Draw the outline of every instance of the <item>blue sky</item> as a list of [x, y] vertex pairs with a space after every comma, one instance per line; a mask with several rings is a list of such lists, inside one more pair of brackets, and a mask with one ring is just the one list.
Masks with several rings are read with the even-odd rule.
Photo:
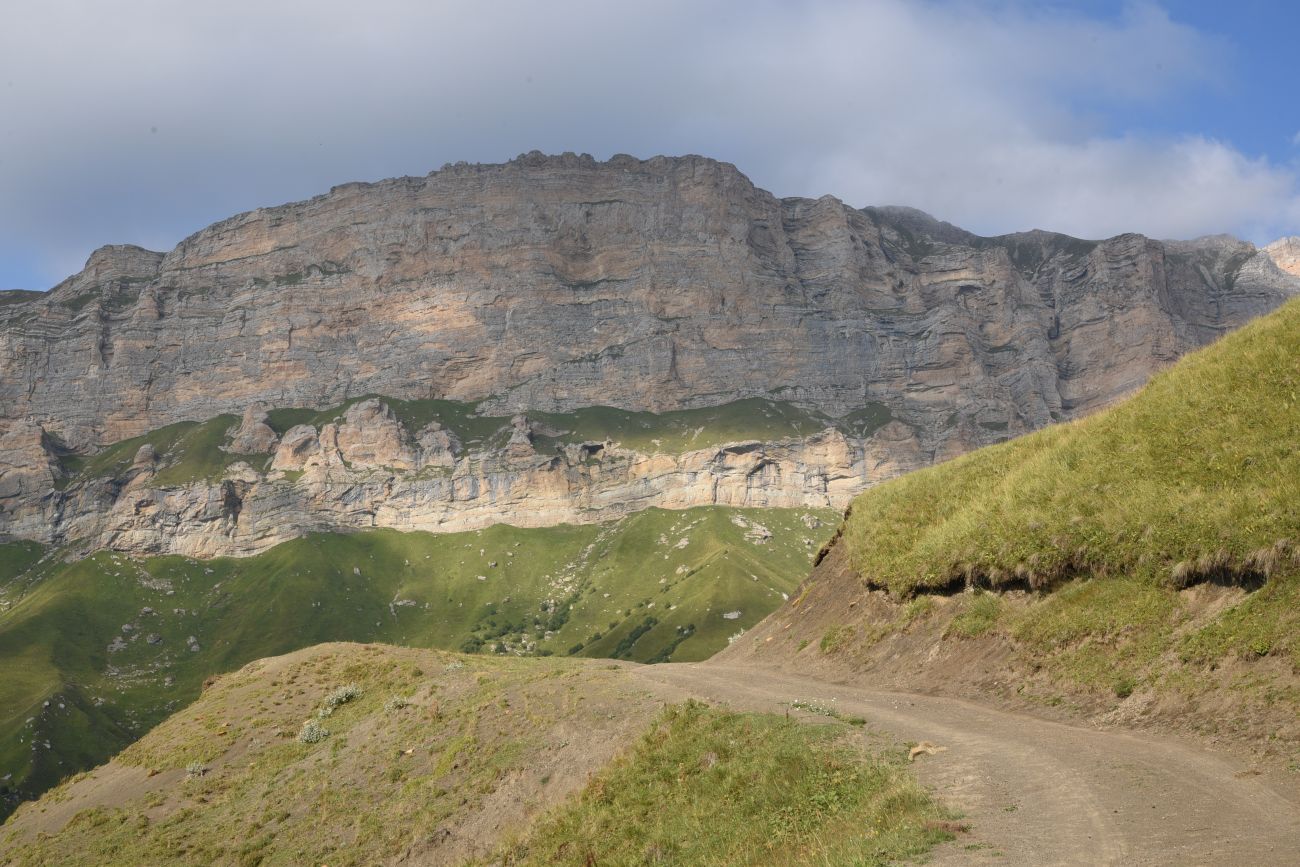
[[[1162, 4], [1173, 19], [1220, 38], [1222, 54], [1206, 58], [1206, 64], [1215, 68], [1220, 80], [1213, 86], [1189, 89], [1167, 105], [1138, 112], [1116, 112], [1111, 130], [1135, 129], [1174, 134], [1192, 131], [1233, 143], [1244, 152], [1266, 156], [1281, 165], [1300, 157], [1300, 107], [1296, 106], [1294, 87], [1300, 82], [1300, 62], [1297, 58], [1297, 40], [1300, 36], [1300, 3], [1277, 0], [1233, 0], [1229, 2], [1185, 1]], [[1128, 4], [1119, 0], [1086, 0], [1063, 5], [1087, 14], [1120, 18]]]
[[1229, 231], [1259, 243], [1300, 230], [1300, 112], [1295, 108], [1297, 5], [1287, 2], [1030, 2], [1026, 0], [730, 0], [691, 2], [395, 0], [228, 0], [220, 4], [180, 4], [170, 0], [8, 0], [0, 36], [0, 288], [46, 288], [74, 272], [101, 243], [132, 243], [163, 250], [205, 225], [243, 210], [308, 197], [345, 181], [425, 173], [449, 161], [501, 161], [532, 149], [612, 154], [700, 153], [729, 161], [777, 195], [835, 195], [854, 205], [909, 204], [984, 234], [1044, 227], [1095, 238], [1132, 230], [1169, 238]]

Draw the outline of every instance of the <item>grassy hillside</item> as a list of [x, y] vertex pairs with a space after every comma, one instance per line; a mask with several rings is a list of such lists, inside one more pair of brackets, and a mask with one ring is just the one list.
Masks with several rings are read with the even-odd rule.
[[907, 774], [902, 751], [894, 746], [870, 752], [846, 723], [724, 711], [693, 702], [667, 705], [617, 665], [571, 660], [469, 656], [380, 646], [332, 644], [258, 662], [220, 680], [193, 703], [105, 766], [72, 779], [36, 803], [26, 805], [0, 832], [0, 864], [129, 865], [162, 863], [220, 865], [427, 863], [680, 864], [877, 864], [923, 852], [946, 835], [943, 813]]
[[1257, 581], [1274, 573], [1285, 559], [1279, 541], [1300, 542], [1300, 300], [1187, 357], [1154, 378], [1137, 396], [1106, 412], [988, 448], [883, 485], [857, 498], [844, 535], [862, 577], [899, 593], [946, 587], [957, 579], [997, 586], [1018, 581], [1037, 587], [1076, 574], [1124, 575], [1153, 585], [1180, 586], [1211, 579]]
[[1300, 772], [1300, 300], [1292, 303], [1173, 365], [1125, 403], [1080, 421], [1031, 434], [880, 485], [856, 498], [837, 544], [797, 599], [731, 651], [785, 657], [789, 665], [825, 667], [911, 687], [993, 691], [1011, 699], [1105, 715], [1107, 720], [1162, 721], [1285, 753], [1287, 765]]
[[828, 538], [837, 516], [832, 512], [703, 508], [677, 512], [651, 509], [611, 524], [522, 529], [502, 525], [475, 532], [439, 535], [381, 530], [350, 534], [319, 534], [287, 543], [252, 558], [201, 561], [175, 557], [135, 559], [106, 551], [70, 563], [27, 542], [0, 548], [0, 786], [9, 796], [38, 794], [66, 775], [100, 762], [197, 695], [203, 679], [254, 660], [329, 640], [373, 641], [504, 655], [606, 656], [639, 661], [703, 660], [777, 607], [807, 571], [812, 553]]
[[948, 837], [941, 815], [927, 794], [903, 773], [898, 759], [865, 761], [857, 750], [837, 742], [838, 726], [813, 727], [773, 715], [727, 712], [690, 702], [669, 708], [635, 747], [600, 773], [577, 798], [548, 815], [486, 864], [564, 865], [660, 863], [702, 865], [773, 864], [883, 864], [924, 853], [932, 844]]

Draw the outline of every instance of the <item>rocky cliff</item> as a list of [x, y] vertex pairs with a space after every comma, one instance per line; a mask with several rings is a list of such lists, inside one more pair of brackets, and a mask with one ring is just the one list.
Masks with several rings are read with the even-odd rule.
[[[754, 186], [732, 166], [699, 157], [635, 159], [529, 155], [503, 165], [456, 165], [423, 177], [344, 185], [310, 201], [249, 212], [202, 230], [165, 255], [130, 247], [104, 247], [76, 274], [46, 294], [5, 293], [0, 301], [0, 533], [204, 554], [248, 552], [307, 528], [375, 525], [462, 528], [502, 519], [525, 524], [599, 519], [643, 505], [836, 504], [874, 480], [1098, 408], [1141, 384], [1152, 371], [1300, 291], [1285, 243], [1264, 251], [1227, 237], [1165, 243], [1132, 234], [1094, 243], [1040, 231], [985, 239], [903, 207], [854, 209], [835, 199], [778, 199]], [[536, 449], [531, 417], [597, 406], [661, 413], [720, 406], [755, 398], [784, 402], [828, 423], [798, 436], [699, 449], [621, 448], [616, 440]], [[93, 479], [76, 468], [107, 445], [183, 422], [250, 413], [220, 447], [263, 456], [178, 485], [159, 469], [168, 459], [142, 445], [128, 464]], [[445, 430], [396, 428], [383, 401], [329, 422], [278, 432], [255, 417], [263, 409], [337, 407], [369, 394], [398, 401], [453, 400], [491, 417], [525, 416], [505, 442], [466, 450]], [[853, 419], [883, 412], [889, 421], [854, 434]]]
[[1300, 277], [1300, 237], [1285, 237], [1263, 248], [1281, 270], [1291, 275]]
[[685, 508], [701, 505], [778, 508], [842, 508], [864, 487], [925, 463], [914, 434], [905, 424], [880, 418], [869, 436], [847, 434], [834, 425], [802, 435], [736, 440], [694, 448], [687, 443], [668, 448], [627, 447], [612, 439], [584, 439], [526, 415], [491, 419], [500, 426], [483, 440], [465, 444], [458, 431], [434, 420], [412, 431], [383, 400], [372, 398], [352, 403], [321, 424], [296, 424], [278, 434], [265, 410], [251, 407], [238, 423], [226, 415], [176, 436], [163, 435], [123, 443], [69, 478], [36, 426], [17, 426], [2, 444], [7, 455], [25, 455], [6, 471], [11, 482], [9, 534], [88, 551], [105, 548], [144, 554], [172, 553], [195, 557], [255, 554], [308, 532], [378, 527], [445, 532], [477, 529], [504, 522], [523, 527], [609, 521], [648, 507]]

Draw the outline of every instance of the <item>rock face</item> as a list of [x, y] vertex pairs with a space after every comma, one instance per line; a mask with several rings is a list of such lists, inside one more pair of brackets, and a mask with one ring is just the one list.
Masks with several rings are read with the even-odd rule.
[[[637, 159], [529, 155], [503, 165], [456, 165], [423, 177], [344, 185], [309, 201], [242, 214], [196, 233], [165, 255], [121, 246], [97, 250], [83, 271], [44, 295], [6, 293], [0, 312], [0, 534], [33, 535], [42, 520], [67, 527], [98, 514], [91, 537], [121, 540], [133, 533], [186, 535], [189, 521], [205, 522], [238, 500], [241, 517], [223, 531], [233, 539], [254, 513], [295, 526], [438, 525], [471, 520], [450, 507], [482, 498], [484, 515], [522, 523], [604, 513], [615, 502], [665, 504], [702, 481], [700, 466], [741, 466], [748, 457], [621, 455], [607, 451], [598, 471], [533, 451], [529, 429], [517, 425], [502, 453], [466, 461], [451, 433], [437, 426], [407, 434], [381, 402], [356, 404], [339, 423], [289, 429], [278, 439], [264, 417], [265, 408], [333, 406], [364, 395], [473, 401], [501, 415], [607, 406], [661, 412], [767, 396], [838, 418], [883, 403], [896, 423], [859, 442], [847, 437], [831, 472], [859, 487], [889, 474], [862, 461], [903, 471], [1097, 408], [1135, 388], [1168, 362], [1300, 292], [1292, 244], [1262, 250], [1227, 237], [1164, 243], [1131, 234], [1093, 243], [1041, 231], [984, 239], [907, 208], [852, 208], [835, 199], [778, 199], [754, 186], [732, 166], [699, 157]], [[273, 454], [268, 477], [260, 468], [210, 487], [163, 491], [131, 509], [172, 523], [131, 529], [110, 518], [126, 507], [107, 492], [56, 495], [60, 454], [81, 453], [179, 421], [208, 419], [223, 413], [244, 414], [226, 449], [236, 454]], [[808, 500], [795, 468], [829, 440], [762, 445], [789, 454], [768, 464], [761, 498]], [[387, 488], [370, 477], [413, 478], [437, 471], [451, 474]], [[274, 480], [275, 472], [305, 473], [298, 481]], [[634, 488], [600, 486], [617, 475]]]
[[1264, 248], [1279, 269], [1291, 275], [1300, 277], [1300, 237], [1289, 237], [1280, 239]]
[[253, 454], [264, 453], [275, 450], [279, 438], [267, 422], [269, 417], [265, 408], [257, 404], [247, 409], [229, 447], [229, 451], [239, 454]]
[[[640, 452], [609, 442], [572, 443], [539, 452], [532, 441], [542, 427], [521, 414], [511, 420], [507, 445], [466, 451], [448, 432], [429, 425], [413, 441], [384, 402], [373, 398], [350, 406], [341, 424], [297, 425], [284, 434], [264, 470], [242, 460], [230, 464], [221, 479], [162, 487], [150, 484], [159, 461], [150, 444], [142, 446], [122, 478], [83, 481], [62, 492], [27, 498], [29, 507], [10, 516], [26, 535], [51, 544], [72, 544], [85, 550], [109, 548], [143, 554], [173, 553], [196, 557], [254, 554], [307, 532], [378, 526], [442, 532], [481, 528], [504, 521], [521, 527], [611, 520], [647, 507], [680, 508], [701, 505], [757, 507], [843, 507], [863, 487], [923, 463], [915, 433], [899, 422], [886, 423], [869, 438], [850, 437], [835, 429], [773, 442], [744, 441], [674, 454]], [[31, 490], [41, 493], [41, 478]], [[243, 436], [244, 424], [232, 436]]]

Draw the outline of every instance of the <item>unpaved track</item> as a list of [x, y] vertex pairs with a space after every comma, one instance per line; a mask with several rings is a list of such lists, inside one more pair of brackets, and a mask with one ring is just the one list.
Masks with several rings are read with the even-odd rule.
[[948, 747], [946, 752], [916, 760], [916, 774], [950, 806], [964, 813], [972, 832], [936, 851], [932, 864], [1098, 865], [1300, 865], [1300, 806], [1274, 791], [1262, 778], [1242, 774], [1243, 766], [1229, 758], [1143, 735], [1093, 730], [1002, 711], [951, 698], [876, 691], [757, 669], [710, 664], [638, 666], [633, 674], [661, 691], [725, 702], [736, 708], [782, 712], [794, 698], [817, 702], [868, 719], [868, 725], [906, 741], [926, 740]]

